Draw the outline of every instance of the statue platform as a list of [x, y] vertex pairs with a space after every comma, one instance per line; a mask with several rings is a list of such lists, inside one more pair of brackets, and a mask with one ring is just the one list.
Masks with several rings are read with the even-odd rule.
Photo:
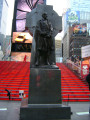
[[28, 100], [26, 100], [22, 101], [22, 104], [20, 110], [20, 120], [29, 120], [27, 119], [36, 120], [40, 120], [57, 119], [70, 119], [71, 114], [71, 110], [69, 106], [66, 106], [62, 104], [61, 89], [61, 79], [60, 81], [61, 75], [61, 71], [59, 69], [55, 69], [35, 68], [31, 68], [30, 71], [30, 81], [29, 92], [29, 96]]

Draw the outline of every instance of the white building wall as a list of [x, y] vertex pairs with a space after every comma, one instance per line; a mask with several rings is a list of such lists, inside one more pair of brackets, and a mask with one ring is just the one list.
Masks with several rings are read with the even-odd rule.
[[2, 11], [3, 4], [3, 0], [0, 0], [0, 33], [1, 31], [1, 23]]
[[8, 13], [7, 24], [8, 22], [7, 26], [6, 35], [11, 35], [12, 29], [12, 24], [13, 20], [14, 10], [15, 0], [7, 0], [9, 6]]
[[8, 5], [7, 0], [0, 0], [0, 42], [2, 51], [4, 48], [5, 50], [4, 44], [6, 32], [7, 21], [8, 9], [9, 6]]
[[1, 21], [1, 28], [0, 26], [1, 30], [0, 32], [5, 35], [6, 33], [7, 21], [8, 9], [8, 5], [6, 0], [3, 0], [2, 9], [1, 13], [2, 11]]

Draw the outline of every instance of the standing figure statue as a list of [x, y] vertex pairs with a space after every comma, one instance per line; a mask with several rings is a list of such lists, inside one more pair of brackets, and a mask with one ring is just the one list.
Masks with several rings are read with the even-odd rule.
[[53, 41], [52, 34], [53, 30], [52, 26], [50, 22], [47, 18], [47, 13], [43, 13], [42, 15], [42, 19], [37, 22], [37, 26], [35, 31], [35, 35], [34, 38], [35, 36], [36, 46], [36, 53], [35, 58], [36, 56], [35, 60], [35, 64], [36, 66], [43, 65], [50, 65], [49, 58], [50, 55], [52, 50], [54, 49], [53, 45]]

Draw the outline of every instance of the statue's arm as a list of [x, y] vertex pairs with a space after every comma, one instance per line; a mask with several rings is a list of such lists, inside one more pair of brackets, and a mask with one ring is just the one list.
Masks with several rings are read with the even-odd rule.
[[48, 36], [52, 36], [53, 32], [53, 28], [51, 23], [49, 21], [49, 29]]

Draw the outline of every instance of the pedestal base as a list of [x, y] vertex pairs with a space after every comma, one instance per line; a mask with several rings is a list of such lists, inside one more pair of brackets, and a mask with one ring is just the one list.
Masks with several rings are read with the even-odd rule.
[[61, 87], [61, 71], [59, 69], [55, 69], [35, 68], [31, 68], [30, 71], [30, 76], [29, 93], [29, 97], [27, 101], [22, 102], [22, 104], [20, 110], [20, 120], [47, 120], [66, 119], [70, 119], [71, 114], [71, 110], [69, 106], [66, 106], [62, 105]]
[[71, 117], [71, 110], [69, 106], [65, 106], [61, 104], [28, 104], [25, 106], [26, 105], [22, 106], [21, 105], [20, 112], [20, 120], [48, 120], [63, 119], [70, 119]]

